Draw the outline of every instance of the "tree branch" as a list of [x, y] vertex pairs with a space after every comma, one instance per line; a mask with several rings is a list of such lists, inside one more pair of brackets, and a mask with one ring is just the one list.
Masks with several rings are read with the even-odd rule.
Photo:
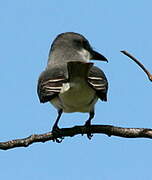
[[[6, 150], [18, 147], [26, 147], [34, 143], [39, 142], [44, 142], [52, 140], [54, 141], [55, 138], [61, 138], [69, 136], [71, 137], [80, 134], [87, 134], [88, 130], [89, 130], [87, 127], [83, 126], [74, 126], [76, 127], [68, 128], [62, 128], [58, 133], [52, 134], [52, 132], [50, 132], [42, 134], [34, 134], [26, 138], [21, 139], [17, 139], [5, 142], [0, 142], [0, 149], [2, 150]], [[91, 125], [91, 126], [90, 130], [92, 134], [98, 133], [99, 134], [105, 134], [109, 136], [116, 136], [128, 138], [152, 138], [152, 129], [140, 128], [125, 128], [108, 125]]]
[[[34, 143], [39, 142], [53, 141], [56, 139], [57, 142], [61, 142], [58, 139], [58, 138], [62, 140], [64, 136], [65, 137], [69, 136], [71, 137], [80, 134], [88, 134], [86, 133], [90, 130], [92, 135], [93, 134], [97, 133], [100, 134], [105, 134], [109, 136], [117, 136], [127, 138], [148, 138], [152, 139], [152, 129], [142, 128], [125, 128], [108, 125], [91, 125], [90, 129], [84, 126], [77, 126], [70, 128], [64, 128], [60, 129], [60, 131], [54, 134], [51, 133], [53, 132], [50, 132], [42, 134], [34, 134], [28, 137], [22, 139], [18, 139], [12, 140], [5, 142], [0, 142], [0, 149], [2, 150], [6, 150], [18, 147], [26, 147]], [[146, 69], [142, 63], [133, 56], [126, 51], [120, 51], [124, 54], [130, 58], [139, 65], [142, 70], [146, 73], [150, 81], [152, 81], [152, 74]]]
[[128, 52], [123, 50], [124, 51], [119, 51], [121, 52], [130, 58], [135, 62], [137, 63], [135, 64], [138, 64], [141, 68], [147, 75], [150, 81], [152, 81], [152, 75], [145, 67], [141, 62], [129, 53]]

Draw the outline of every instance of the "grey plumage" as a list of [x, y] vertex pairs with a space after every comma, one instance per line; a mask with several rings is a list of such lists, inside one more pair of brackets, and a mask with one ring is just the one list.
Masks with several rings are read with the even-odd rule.
[[[66, 64], [61, 64], [63, 65], [56, 65], [51, 68], [47, 69], [43, 72], [41, 74], [39, 79], [37, 92], [41, 103], [43, 103], [47, 102], [51, 100], [59, 94], [62, 88], [62, 84], [68, 82], [68, 75], [66, 70], [67, 68]], [[92, 66], [90, 69], [87, 80], [89, 85], [96, 91], [98, 98], [99, 98], [103, 101], [107, 101], [107, 97], [108, 83], [105, 75], [102, 70], [95, 66]]]
[[[107, 97], [108, 83], [107, 79], [103, 71], [89, 62], [90, 59], [94, 59], [98, 60], [107, 61], [105, 57], [93, 50], [86, 38], [79, 34], [71, 32], [67, 33], [63, 33], [57, 36], [57, 37], [52, 44], [49, 54], [48, 63], [47, 68], [41, 74], [39, 78], [37, 90], [39, 98], [41, 103], [50, 102], [57, 108], [58, 112], [58, 117], [53, 127], [53, 131], [58, 128], [58, 122], [63, 111], [64, 112], [86, 112], [90, 113], [90, 117], [86, 123], [86, 125], [90, 125], [91, 120], [94, 115], [94, 105], [99, 97], [102, 101], [107, 101]], [[88, 132], [88, 138], [91, 138], [91, 134]]]

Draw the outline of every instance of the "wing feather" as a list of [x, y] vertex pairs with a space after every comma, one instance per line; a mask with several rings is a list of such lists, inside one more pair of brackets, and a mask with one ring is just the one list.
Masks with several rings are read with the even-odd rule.
[[108, 86], [108, 82], [106, 77], [103, 71], [98, 68], [99, 67], [93, 66], [90, 71], [88, 77], [88, 82], [92, 88], [96, 91], [97, 96], [103, 101], [107, 101], [107, 96]]
[[66, 82], [67, 80], [67, 78], [65, 76], [65, 71], [64, 73], [65, 68], [60, 67], [60, 69], [57, 65], [57, 67], [55, 67], [47, 69], [43, 72], [41, 74], [38, 81], [37, 92], [41, 103], [43, 103], [47, 102], [51, 100], [59, 94], [61, 90], [62, 86], [62, 84]]

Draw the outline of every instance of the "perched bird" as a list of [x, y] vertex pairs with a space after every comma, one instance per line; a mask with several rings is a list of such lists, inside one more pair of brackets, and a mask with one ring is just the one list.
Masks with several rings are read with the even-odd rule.
[[[74, 112], [78, 112], [89, 113], [89, 117], [84, 126], [90, 127], [92, 118], [94, 117], [94, 107], [99, 97], [103, 101], [107, 101], [107, 97], [108, 83], [107, 79], [103, 71], [88, 61], [91, 60], [96, 60], [107, 61], [107, 59], [102, 55], [94, 50], [93, 49], [86, 38], [80, 34], [72, 32], [67, 32], [58, 35], [52, 44], [49, 54], [47, 67], [41, 74], [38, 81], [38, 85], [37, 90], [40, 101], [42, 103], [50, 102], [58, 111], [58, 115], [53, 127], [52, 132], [59, 131], [58, 123], [61, 116], [63, 112], [70, 113]], [[88, 132], [87, 136], [90, 140], [92, 136], [90, 132]]]

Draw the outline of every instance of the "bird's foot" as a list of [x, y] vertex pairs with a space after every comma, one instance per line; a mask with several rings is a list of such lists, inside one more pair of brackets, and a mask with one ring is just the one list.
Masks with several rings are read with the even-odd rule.
[[61, 143], [62, 142], [64, 138], [62, 137], [58, 138], [57, 136], [60, 134], [60, 128], [59, 127], [55, 125], [56, 126], [53, 126], [52, 130], [53, 138], [53, 142]]
[[90, 120], [87, 120], [85, 124], [85, 126], [87, 129], [87, 137], [90, 141], [93, 136], [91, 133], [91, 125]]

